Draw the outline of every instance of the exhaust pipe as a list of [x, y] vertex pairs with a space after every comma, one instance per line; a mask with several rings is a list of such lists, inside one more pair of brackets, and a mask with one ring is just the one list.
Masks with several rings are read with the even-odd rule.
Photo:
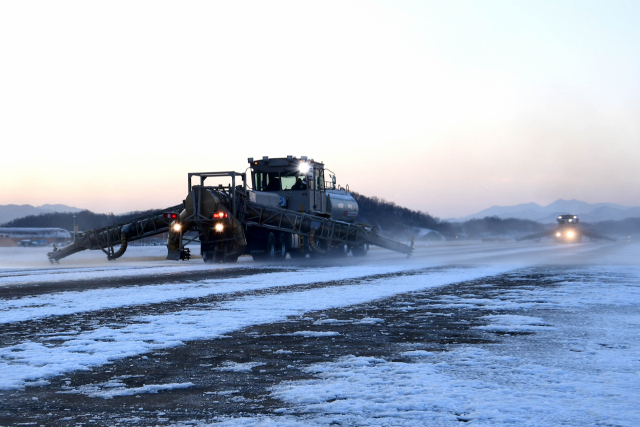
[[324, 254], [328, 251], [319, 247], [318, 248], [315, 238], [315, 234], [316, 230], [312, 228], [309, 233], [309, 244], [312, 250], [316, 252]]

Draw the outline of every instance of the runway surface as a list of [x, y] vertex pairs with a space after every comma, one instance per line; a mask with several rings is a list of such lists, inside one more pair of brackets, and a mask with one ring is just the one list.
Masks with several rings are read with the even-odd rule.
[[640, 398], [640, 337], [637, 331], [640, 324], [640, 245], [625, 242], [576, 244], [452, 242], [418, 246], [412, 258], [373, 248], [366, 258], [288, 260], [276, 264], [256, 263], [244, 256], [234, 265], [166, 261], [163, 247], [131, 247], [123, 258], [109, 263], [101, 252], [85, 252], [50, 266], [44, 248], [0, 248], [0, 425], [236, 425], [460, 425], [637, 425], [640, 418], [635, 402]]

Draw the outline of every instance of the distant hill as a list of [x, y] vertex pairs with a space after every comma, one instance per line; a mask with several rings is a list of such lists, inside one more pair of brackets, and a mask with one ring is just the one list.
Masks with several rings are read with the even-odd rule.
[[60, 204], [53, 204], [55, 205], [47, 204], [37, 207], [30, 205], [18, 205], [10, 204], [8, 205], [0, 205], [0, 222], [9, 222], [15, 219], [31, 215], [38, 215], [59, 212], [69, 212], [73, 213], [85, 210]]
[[458, 218], [453, 218], [446, 220], [452, 222], [463, 222], [475, 219], [480, 219], [488, 217], [497, 217], [502, 219], [513, 218], [534, 221], [546, 224], [553, 223], [558, 215], [567, 214], [574, 214], [579, 216], [582, 222], [586, 222], [593, 223], [605, 221], [618, 221], [630, 218], [640, 217], [640, 207], [630, 207], [612, 203], [600, 203], [592, 204], [576, 200], [564, 200], [560, 199], [546, 206], [541, 206], [535, 203], [520, 204], [513, 206], [494, 206], [471, 215]]
[[420, 211], [416, 211], [376, 197], [369, 197], [352, 191], [352, 195], [358, 203], [359, 209], [358, 222], [362, 222], [376, 227], [387, 234], [401, 232], [404, 234], [412, 234], [414, 229], [427, 230], [434, 230], [446, 236], [451, 236], [455, 233], [450, 224], [428, 214]]
[[[605, 234], [620, 235], [640, 233], [640, 209], [607, 203], [591, 204], [575, 200], [559, 200], [545, 207], [533, 203], [504, 207], [495, 206], [468, 217], [463, 221], [457, 219], [452, 222], [441, 220], [424, 212], [416, 211], [376, 197], [368, 197], [354, 192], [353, 195], [358, 203], [360, 210], [358, 221], [375, 226], [389, 237], [406, 238], [422, 238], [432, 230], [448, 239], [465, 238], [476, 239], [487, 237], [514, 237], [541, 231], [554, 226], [557, 215], [563, 213], [574, 213], [579, 215], [584, 226]], [[74, 213], [80, 232], [128, 221], [133, 218], [155, 211], [131, 212], [119, 215], [111, 214], [100, 214], [63, 205], [44, 205], [37, 208], [29, 205], [7, 205], [0, 208], [24, 208], [22, 211], [16, 209], [12, 212], [31, 212], [46, 209], [51, 211], [43, 214], [32, 214], [8, 221], [0, 226], [7, 227], [57, 227], [73, 232], [73, 217]], [[528, 212], [532, 216], [543, 220], [534, 220], [524, 217], [523, 212]], [[473, 218], [488, 212], [497, 214]], [[53, 212], [54, 208], [61, 211], [68, 210], [68, 212]], [[631, 214], [635, 219], [626, 217]]]
[[[433, 217], [426, 213], [409, 209], [375, 197], [369, 197], [353, 193], [360, 207], [359, 221], [374, 225], [385, 234], [391, 234], [401, 232], [405, 237], [420, 236], [434, 230], [447, 237], [452, 236], [454, 232], [450, 224]], [[131, 212], [119, 215], [94, 213], [87, 210], [78, 212], [53, 212], [37, 215], [30, 215], [12, 220], [0, 226], [5, 227], [55, 227], [73, 231], [73, 215], [76, 214], [76, 223], [80, 231], [85, 231], [127, 221], [141, 215], [155, 211]]]
[[591, 224], [585, 224], [586, 228], [591, 229], [603, 234], [612, 236], [639, 235], [640, 233], [640, 218], [627, 218], [627, 219], [616, 221], [604, 221]]

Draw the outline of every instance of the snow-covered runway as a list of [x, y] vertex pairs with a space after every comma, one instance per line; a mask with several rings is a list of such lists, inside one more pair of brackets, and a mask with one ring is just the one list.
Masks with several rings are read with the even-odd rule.
[[635, 404], [640, 396], [640, 309], [640, 268], [636, 267], [639, 245], [459, 244], [422, 247], [411, 260], [376, 249], [364, 260], [286, 262], [280, 265], [262, 265], [243, 261], [232, 267], [158, 261], [157, 248], [140, 248], [130, 262], [109, 263], [86, 255], [81, 261], [52, 267], [38, 261], [32, 251], [30, 264], [0, 266], [0, 426], [30, 421], [47, 425], [83, 423], [98, 425], [132, 424], [317, 425], [456, 425], [462, 422], [473, 425], [638, 425], [640, 416]]

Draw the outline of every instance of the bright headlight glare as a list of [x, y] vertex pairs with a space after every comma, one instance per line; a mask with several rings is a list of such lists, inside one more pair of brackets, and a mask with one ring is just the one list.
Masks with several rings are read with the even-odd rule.
[[301, 162], [299, 166], [299, 171], [305, 174], [308, 172], [309, 172], [310, 167], [308, 163]]
[[569, 238], [573, 238], [574, 237], [574, 233], [573, 231], [569, 231], [567, 234], [567, 235]]
[[173, 225], [173, 230], [177, 232], [179, 232], [181, 228], [181, 225], [178, 223], [177, 223]]
[[214, 229], [218, 232], [222, 232], [224, 228], [223, 224], [219, 223], [217, 223], [214, 227]]
[[557, 237], [560, 237], [561, 235], [560, 231], [559, 233], [558, 231], [556, 234]]

